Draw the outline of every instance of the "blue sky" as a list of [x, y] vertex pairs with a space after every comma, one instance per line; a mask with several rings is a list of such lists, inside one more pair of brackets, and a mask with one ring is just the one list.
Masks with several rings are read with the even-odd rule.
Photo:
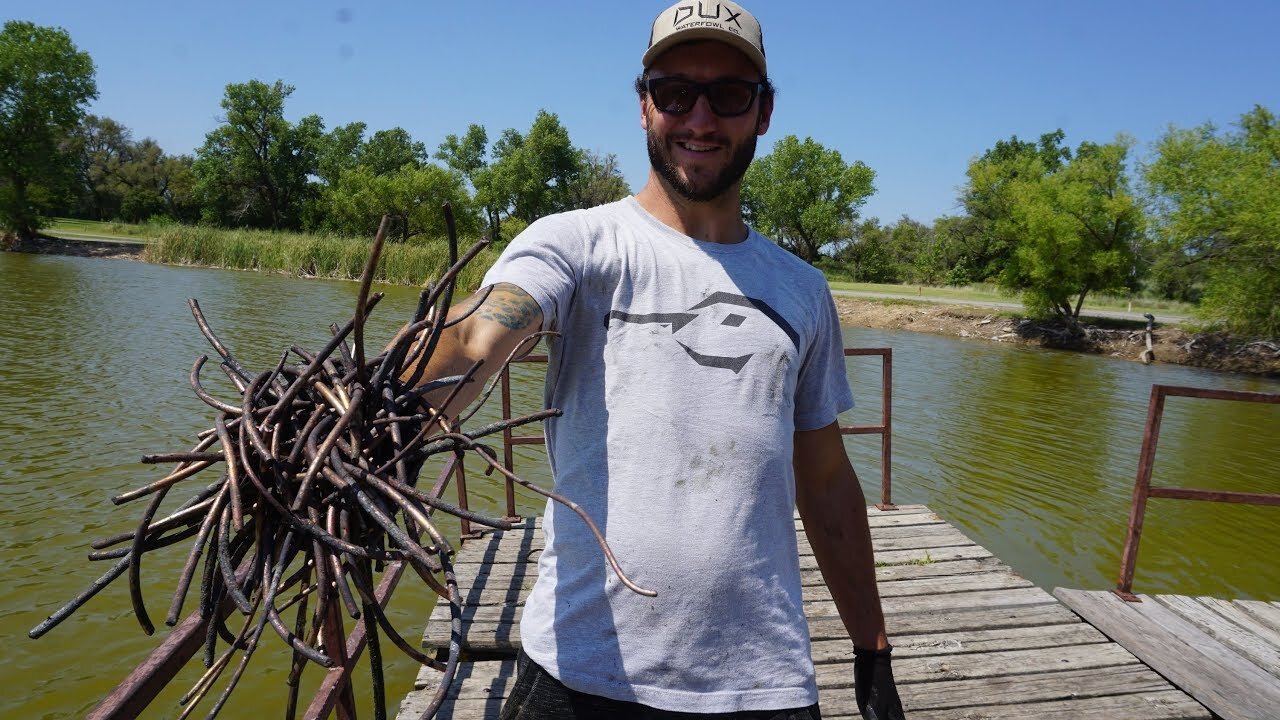
[[[1060, 127], [1070, 143], [1110, 140], [1122, 132], [1134, 137], [1140, 157], [1171, 124], [1185, 127], [1210, 122], [1226, 128], [1257, 103], [1280, 113], [1280, 53], [1275, 52], [1280, 2], [1012, 2], [795, 2], [756, 0], [745, 4], [763, 23], [770, 72], [781, 91], [771, 130], [761, 141], [761, 153], [786, 134], [809, 137], [875, 169], [877, 190], [862, 212], [889, 221], [903, 214], [925, 221], [958, 211], [956, 198], [968, 160], [1010, 134], [1029, 140]], [[216, 124], [224, 86], [233, 82], [282, 80], [296, 88], [285, 109], [291, 119], [319, 113], [328, 128], [362, 119], [372, 131], [400, 125], [433, 150], [445, 136], [480, 122], [494, 140], [504, 127], [526, 130], [540, 108], [557, 113], [577, 146], [616, 154], [633, 191], [641, 188], [649, 168], [632, 85], [653, 18], [667, 3], [630, 0], [583, 2], [344, 2], [72, 2], [45, 0], [7, 6], [2, 17], [64, 27], [97, 64], [100, 95], [90, 111], [122, 121], [139, 138], [153, 136], [170, 153], [191, 153]]]

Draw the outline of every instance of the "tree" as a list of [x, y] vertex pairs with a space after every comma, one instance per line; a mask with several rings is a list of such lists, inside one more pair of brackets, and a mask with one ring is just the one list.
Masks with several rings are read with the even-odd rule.
[[1041, 159], [1031, 158], [1024, 173], [1008, 179], [1005, 189], [1006, 213], [992, 219], [995, 231], [1005, 237], [1016, 238], [1013, 250], [998, 281], [1005, 291], [1022, 291], [1024, 304], [1033, 314], [1055, 317], [1076, 330], [1083, 301], [1090, 292], [1131, 288], [1136, 282], [1138, 244], [1145, 233], [1145, 216], [1140, 203], [1130, 190], [1124, 167], [1130, 143], [1124, 139], [1105, 145], [1083, 142], [1072, 159], [1054, 172], [1046, 172]]
[[407, 164], [416, 168], [424, 165], [427, 159], [426, 149], [424, 143], [413, 141], [408, 132], [398, 126], [389, 130], [376, 131], [368, 141], [360, 145], [356, 153], [356, 165], [370, 168], [376, 175], [388, 174], [398, 170]]
[[459, 173], [431, 164], [417, 166], [406, 164], [391, 173], [378, 173], [370, 166], [359, 166], [342, 174], [337, 184], [326, 192], [327, 209], [335, 230], [348, 235], [369, 236], [374, 235], [383, 214], [392, 216], [397, 225], [398, 234], [404, 242], [415, 236], [438, 238], [446, 236], [446, 227], [439, 207], [447, 201], [452, 205], [459, 233], [464, 236], [473, 236], [479, 232], [481, 223]]
[[80, 192], [80, 213], [96, 220], [107, 220], [118, 216], [124, 193], [128, 189], [122, 186], [121, 171], [133, 154], [133, 142], [130, 130], [113, 119], [90, 114], [86, 116], [72, 136], [71, 148], [79, 157], [77, 176]]
[[317, 164], [316, 175], [327, 185], [336, 184], [342, 172], [354, 168], [357, 164], [356, 155], [363, 142], [363, 137], [368, 125], [362, 122], [355, 122], [336, 127], [321, 139], [317, 153]]
[[970, 163], [967, 173], [969, 179], [961, 198], [968, 215], [976, 221], [968, 231], [956, 238], [965, 244], [960, 254], [967, 257], [976, 280], [988, 280], [996, 278], [1001, 274], [1019, 238], [1004, 231], [1010, 226], [1000, 224], [1011, 212], [1013, 201], [1011, 189], [1018, 181], [1059, 171], [1070, 158], [1070, 150], [1062, 144], [1065, 134], [1059, 129], [1040, 136], [1038, 142], [1021, 141], [1015, 134], [1008, 140], [1000, 140], [979, 158]]
[[901, 274], [908, 282], [920, 284], [938, 285], [946, 274], [942, 249], [932, 228], [903, 215], [889, 230], [891, 255]]
[[493, 148], [494, 161], [489, 170], [497, 176], [492, 180], [496, 198], [509, 197], [511, 204], [510, 215], [527, 223], [549, 214], [572, 208], [571, 189], [581, 171], [582, 153], [573, 146], [568, 133], [555, 114], [540, 109], [527, 135], [521, 135], [513, 130], [506, 131]]
[[434, 156], [445, 163], [447, 167], [459, 173], [473, 188], [476, 203], [485, 218], [486, 233], [493, 242], [499, 242], [502, 219], [509, 205], [509, 199], [489, 191], [491, 180], [486, 159], [488, 136], [484, 126], [472, 123], [462, 137], [450, 133], [441, 144]]
[[41, 223], [43, 214], [71, 187], [75, 161], [64, 141], [80, 122], [88, 102], [97, 97], [94, 66], [88, 53], [78, 51], [66, 30], [38, 26], [29, 22], [10, 20], [0, 32], [0, 224], [23, 238], [34, 237]]
[[983, 223], [970, 215], [962, 216], [944, 216], [935, 221], [933, 228], [938, 247], [942, 254], [942, 265], [946, 270], [944, 284], [958, 286], [968, 285], [986, 279], [971, 249], [976, 245], [974, 241], [975, 236], [984, 231]]
[[197, 181], [193, 170], [194, 158], [190, 155], [170, 156], [166, 155], [157, 168], [156, 181], [168, 215], [179, 222], [193, 223], [199, 220], [200, 212], [196, 190]]
[[485, 158], [488, 139], [485, 127], [473, 123], [462, 137], [452, 134], [446, 136], [434, 157], [446, 163], [446, 166], [460, 173], [469, 182], [474, 183], [476, 173], [487, 166]]
[[849, 242], [843, 244], [835, 255], [836, 266], [843, 269], [852, 280], [862, 282], [889, 283], [899, 282], [900, 277], [890, 247], [891, 239], [890, 234], [877, 218], [869, 218], [858, 223], [854, 226]]
[[1156, 143], [1156, 158], [1145, 170], [1145, 179], [1151, 193], [1156, 216], [1155, 231], [1163, 279], [1185, 287], [1202, 283], [1204, 291], [1201, 312], [1208, 318], [1220, 321], [1237, 333], [1280, 337], [1280, 123], [1270, 110], [1257, 106], [1241, 117], [1238, 132], [1220, 134], [1211, 124], [1194, 129], [1172, 129]]
[[191, 157], [170, 157], [152, 137], [135, 142], [129, 129], [111, 118], [87, 115], [71, 137], [68, 146], [79, 158], [77, 170], [78, 204], [73, 211], [76, 216], [101, 220], [118, 219], [130, 222], [146, 221], [156, 216], [168, 216], [178, 220], [195, 221], [199, 216], [195, 201]]
[[800, 141], [794, 134], [777, 141], [771, 153], [756, 160], [747, 171], [742, 188], [744, 214], [753, 226], [788, 250], [810, 263], [817, 261], [823, 247], [846, 236], [861, 207], [874, 191], [874, 171], [859, 160], [847, 165], [838, 151], [827, 149], [810, 138]]
[[314, 191], [307, 178], [318, 170], [318, 157], [325, 138], [322, 119], [314, 115], [305, 117], [295, 125], [284, 119], [284, 102], [295, 89], [278, 81], [271, 85], [253, 79], [251, 82], [228, 84], [221, 105], [226, 113], [223, 124], [207, 134], [205, 143], [198, 151], [194, 168], [207, 219], [220, 224], [257, 226], [277, 229], [298, 227], [304, 204]]
[[617, 156], [611, 153], [602, 155], [592, 151], [583, 151], [581, 158], [581, 170], [568, 189], [568, 202], [571, 208], [583, 209], [594, 207], [621, 199], [630, 195], [632, 191], [619, 170]]
[[485, 215], [488, 235], [495, 241], [502, 239], [502, 223], [510, 217], [526, 224], [548, 214], [576, 207], [575, 198], [581, 198], [584, 153], [573, 146], [568, 133], [555, 114], [541, 109], [526, 135], [509, 128], [486, 150], [488, 136], [483, 126], [471, 125], [464, 136], [448, 135], [435, 155], [471, 182], [475, 192], [475, 199]]

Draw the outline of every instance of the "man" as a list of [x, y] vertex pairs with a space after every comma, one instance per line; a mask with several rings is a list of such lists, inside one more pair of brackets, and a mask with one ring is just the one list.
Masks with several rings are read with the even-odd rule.
[[[542, 218], [514, 240], [487, 275], [481, 308], [446, 335], [426, 377], [458, 374], [480, 358], [491, 371], [532, 331], [552, 330], [545, 400], [564, 415], [547, 423], [548, 452], [558, 491], [580, 504], [598, 523], [627, 574], [656, 598], [633, 593], [610, 574], [589, 531], [575, 515], [549, 504], [544, 515], [546, 546], [523, 616], [519, 675], [504, 707], [503, 718], [819, 717], [792, 515], [798, 506], [821, 569], [857, 651], [857, 697], [865, 718], [900, 718], [861, 489], [843, 447], [836, 414], [852, 406], [834, 304], [822, 274], [747, 227], [741, 218], [740, 183], [774, 109], [760, 29], [754, 17], [733, 2], [687, 3], [670, 7], [655, 20], [637, 88], [652, 167], [647, 183], [636, 196], [593, 209]], [[455, 413], [476, 394], [474, 388], [444, 411]]]

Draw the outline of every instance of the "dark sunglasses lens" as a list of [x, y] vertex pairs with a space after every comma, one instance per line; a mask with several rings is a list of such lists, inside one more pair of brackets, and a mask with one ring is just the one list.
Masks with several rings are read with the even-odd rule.
[[749, 109], [756, 95], [755, 85], [750, 83], [734, 82], [711, 83], [707, 87], [708, 100], [713, 111], [719, 115], [724, 116], [740, 115]]
[[651, 80], [650, 85], [650, 92], [656, 106], [664, 112], [675, 114], [683, 114], [689, 112], [695, 103], [698, 95], [697, 88], [693, 83], [671, 78]]

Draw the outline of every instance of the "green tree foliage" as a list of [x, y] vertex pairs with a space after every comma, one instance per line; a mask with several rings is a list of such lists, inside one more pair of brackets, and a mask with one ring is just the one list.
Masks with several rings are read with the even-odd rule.
[[611, 153], [602, 155], [592, 151], [582, 151], [580, 171], [569, 187], [568, 197], [569, 207], [577, 209], [589, 208], [615, 201], [631, 195], [631, 190], [618, 167], [617, 156]]
[[1182, 273], [1181, 282], [1204, 282], [1202, 311], [1208, 318], [1221, 321], [1234, 332], [1280, 337], [1280, 123], [1270, 110], [1257, 106], [1241, 118], [1238, 132], [1220, 133], [1209, 124], [1195, 129], [1172, 129], [1156, 143], [1156, 158], [1145, 170], [1145, 179], [1153, 195], [1156, 218], [1156, 234], [1167, 273]]
[[353, 122], [346, 125], [338, 126], [324, 136], [320, 141], [317, 153], [317, 163], [316, 174], [327, 186], [336, 184], [342, 172], [354, 168], [357, 164], [357, 152], [362, 144], [367, 125], [362, 122]]
[[582, 153], [572, 145], [568, 133], [555, 114], [541, 109], [526, 136], [508, 129], [495, 145], [493, 152], [494, 159], [489, 169], [496, 196], [510, 198], [510, 216], [531, 223], [542, 216], [572, 208], [571, 190], [582, 170]]
[[968, 182], [960, 198], [968, 215], [976, 221], [970, 231], [956, 238], [965, 242], [960, 250], [975, 274], [974, 280], [991, 280], [1000, 276], [1018, 241], [1017, 236], [1008, 233], [1010, 226], [1001, 222], [1009, 216], [1015, 203], [1012, 190], [1020, 179], [1059, 171], [1070, 158], [1070, 150], [1061, 144], [1066, 135], [1060, 129], [1041, 136], [1037, 143], [1022, 141], [1015, 135], [1008, 140], [1001, 140], [968, 166]]
[[123, 195], [127, 188], [123, 186], [122, 173], [123, 166], [129, 162], [133, 153], [133, 141], [129, 129], [112, 119], [91, 114], [86, 116], [73, 135], [70, 149], [79, 155], [77, 177], [80, 187], [80, 212], [94, 219], [106, 220], [118, 217]]
[[356, 155], [356, 165], [370, 169], [377, 175], [393, 173], [408, 165], [418, 169], [427, 162], [427, 152], [424, 144], [413, 140], [409, 133], [402, 128], [396, 127], [389, 130], [381, 130], [374, 133], [369, 140], [358, 147]]
[[446, 136], [434, 157], [446, 163], [448, 167], [460, 173], [469, 182], [474, 183], [476, 174], [488, 165], [485, 157], [488, 144], [487, 132], [483, 126], [473, 123], [462, 137], [452, 134]]
[[945, 216], [936, 220], [933, 229], [942, 258], [941, 264], [947, 270], [943, 282], [948, 285], [961, 286], [985, 280], [984, 273], [972, 248], [981, 243], [975, 238], [985, 230], [983, 222], [969, 215], [961, 216]]
[[464, 135], [448, 134], [433, 157], [444, 162], [446, 166], [462, 175], [475, 191], [474, 199], [484, 217], [488, 237], [495, 241], [500, 240], [503, 217], [509, 205], [509, 199], [495, 197], [488, 189], [489, 178], [487, 157], [488, 135], [483, 125], [471, 124]]
[[77, 126], [84, 114], [86, 104], [97, 96], [94, 65], [88, 53], [79, 51], [63, 29], [38, 26], [29, 22], [10, 20], [0, 32], [0, 225], [24, 237], [35, 236], [45, 214], [69, 192], [74, 179], [75, 157], [66, 147], [65, 139]]
[[847, 165], [838, 151], [828, 149], [810, 138], [800, 141], [795, 135], [788, 135], [775, 144], [772, 152], [756, 160], [747, 171], [742, 188], [744, 212], [750, 224], [808, 263], [817, 261], [823, 247], [847, 237], [860, 208], [874, 191], [874, 171], [859, 160]]
[[460, 173], [431, 164], [415, 165], [407, 163], [396, 170], [388, 173], [377, 173], [373, 167], [361, 165], [342, 174], [337, 184], [327, 194], [327, 211], [335, 230], [346, 235], [359, 236], [373, 236], [384, 213], [393, 217], [397, 234], [404, 242], [418, 235], [428, 240], [445, 237], [446, 230], [440, 207], [446, 201], [452, 205], [460, 234], [474, 237], [481, 230], [481, 223]]
[[515, 219], [522, 226], [548, 214], [578, 207], [574, 201], [583, 197], [584, 152], [573, 146], [568, 133], [556, 114], [541, 110], [526, 134], [510, 128], [505, 130], [490, 148], [486, 148], [488, 134], [482, 126], [472, 124], [464, 136], [448, 135], [435, 156], [468, 180], [474, 189], [476, 204], [484, 213], [489, 237], [495, 240], [504, 239], [503, 224], [507, 219]]
[[[1032, 155], [1019, 155], [1003, 162], [1016, 163], [1017, 173], [1005, 173], [1000, 186], [1002, 213], [985, 218], [996, 235], [1009, 240], [1013, 248], [998, 282], [1005, 291], [1022, 291], [1024, 303], [1033, 314], [1057, 317], [1074, 329], [1085, 297], [1095, 291], [1131, 288], [1136, 278], [1137, 250], [1145, 231], [1145, 216], [1140, 203], [1130, 190], [1125, 168], [1129, 143], [1123, 140], [1104, 145], [1084, 142], [1066, 164]], [[1000, 174], [1000, 160], [994, 160], [994, 172], [979, 160], [971, 168], [971, 179]]]
[[890, 252], [903, 280], [912, 284], [935, 285], [940, 284], [946, 273], [944, 254], [933, 228], [903, 215], [889, 230], [890, 239], [889, 244]]
[[251, 82], [228, 84], [221, 105], [226, 114], [222, 124], [206, 135], [205, 143], [197, 152], [194, 166], [206, 219], [219, 224], [283, 229], [299, 227], [303, 207], [315, 191], [307, 178], [318, 170], [318, 157], [325, 138], [322, 119], [312, 114], [293, 124], [284, 118], [284, 102], [295, 88], [278, 81], [271, 85], [253, 79]]
[[195, 204], [191, 157], [169, 157], [151, 137], [135, 142], [129, 129], [110, 118], [87, 115], [67, 145], [78, 155], [77, 177], [79, 188], [78, 215], [100, 220], [118, 219], [128, 222], [142, 222], [158, 215], [189, 221], [198, 219], [198, 210]]
[[837, 267], [853, 281], [880, 283], [894, 283], [900, 280], [899, 268], [894, 259], [891, 247], [891, 235], [887, 228], [881, 225], [878, 218], [869, 218], [856, 224], [848, 241], [841, 244], [833, 259]]
[[440, 207], [445, 202], [452, 204], [461, 233], [475, 235], [479, 229], [479, 221], [461, 173], [429, 164], [424, 143], [415, 141], [403, 127], [377, 131], [365, 141], [363, 123], [354, 123], [337, 128], [319, 139], [319, 177], [325, 182], [315, 215], [320, 216], [311, 224], [344, 234], [366, 236], [375, 233], [383, 214], [392, 216], [394, 236], [406, 241], [415, 236], [441, 237], [445, 233]]

